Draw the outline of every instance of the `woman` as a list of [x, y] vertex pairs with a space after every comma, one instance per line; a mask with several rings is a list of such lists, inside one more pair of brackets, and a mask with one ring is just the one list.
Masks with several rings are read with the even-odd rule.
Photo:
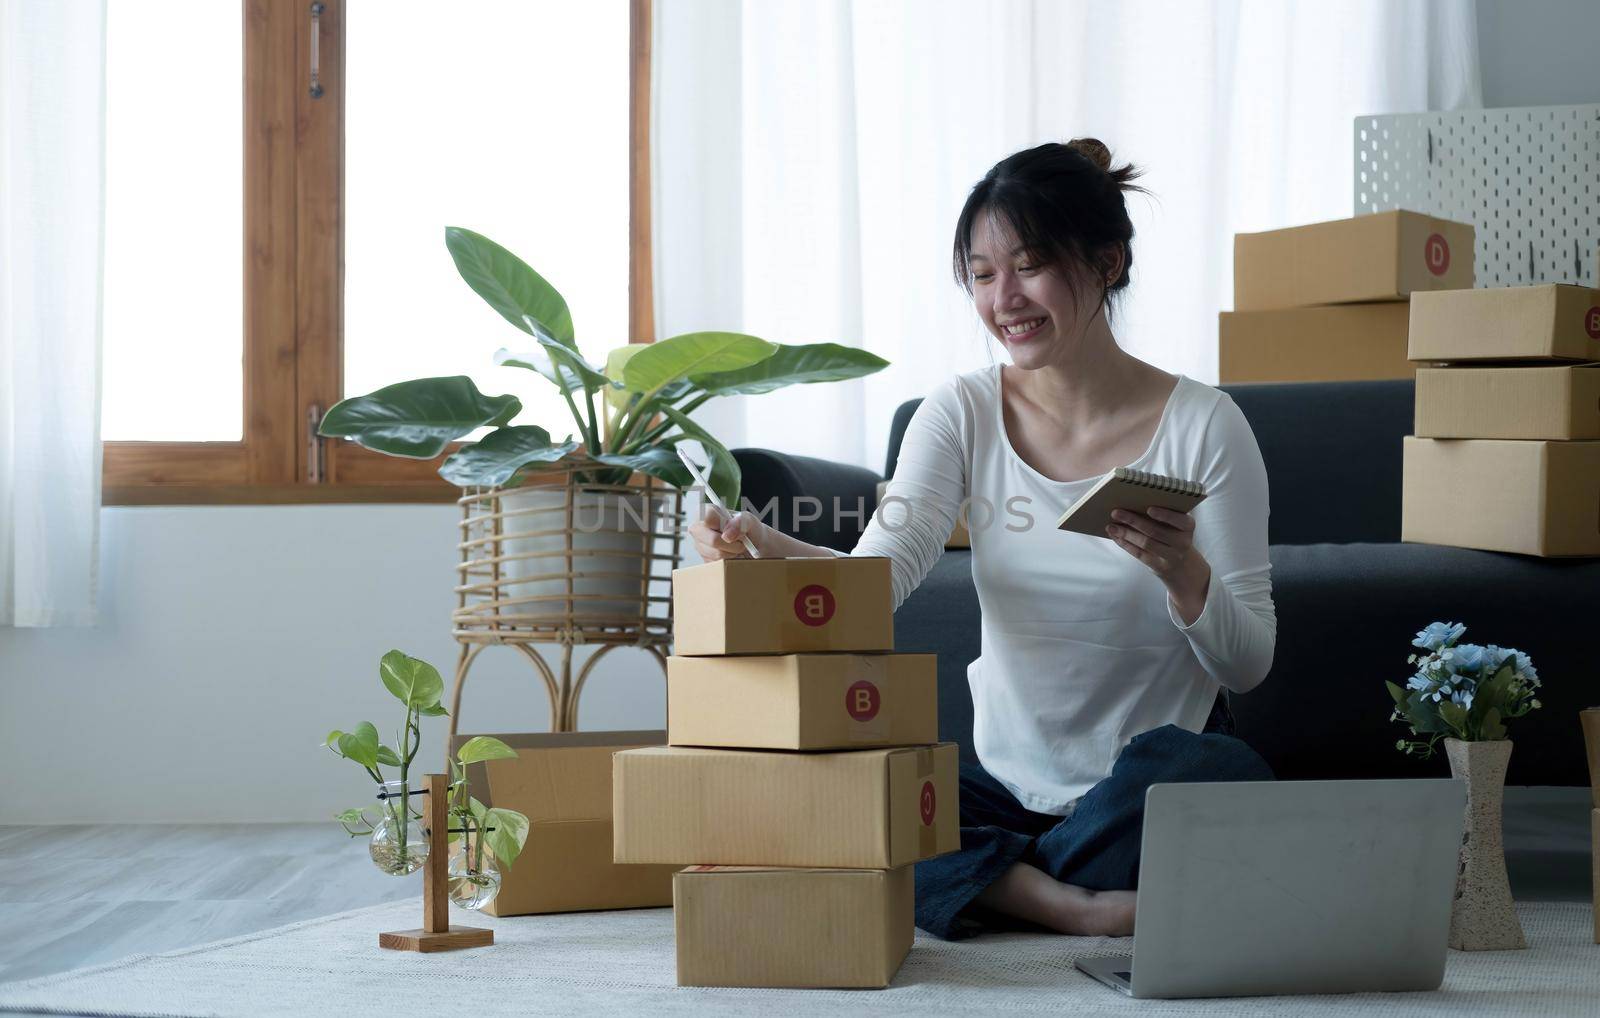
[[[963, 938], [1010, 917], [1075, 935], [1132, 933], [1144, 794], [1156, 782], [1271, 779], [1270, 768], [1243, 742], [1210, 729], [1227, 727], [1219, 690], [1246, 692], [1265, 678], [1275, 649], [1275, 616], [1269, 578], [1267, 476], [1252, 431], [1231, 399], [1212, 387], [1161, 371], [1120, 349], [1108, 321], [1110, 300], [1128, 285], [1133, 229], [1123, 199], [1138, 171], [1112, 167], [1109, 150], [1094, 138], [1024, 150], [998, 163], [973, 189], [957, 222], [953, 266], [985, 325], [1010, 354], [1011, 363], [957, 376], [924, 400], [908, 427], [887, 497], [911, 508], [900, 520], [881, 507], [852, 554], [891, 558], [895, 607], [927, 576], [963, 503], [995, 507], [989, 527], [972, 511], [972, 571], [982, 611], [982, 653], [968, 670], [974, 706], [974, 747], [981, 766], [964, 765], [961, 776], [962, 851], [917, 865], [917, 925], [942, 938]], [[1058, 531], [1053, 520], [1102, 475], [1119, 465], [1203, 482], [1209, 497], [1187, 515], [1160, 509], [1116, 514], [1105, 539]], [[713, 513], [690, 529], [698, 551], [706, 560], [742, 556], [747, 535], [764, 558], [838, 554], [785, 536], [744, 511], [723, 525]]]

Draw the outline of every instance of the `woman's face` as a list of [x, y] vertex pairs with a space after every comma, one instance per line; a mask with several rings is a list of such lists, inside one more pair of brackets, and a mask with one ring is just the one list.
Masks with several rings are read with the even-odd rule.
[[[1072, 345], [1077, 344], [1098, 309], [1103, 280], [1079, 266], [1044, 266], [1035, 264], [1019, 244], [1009, 225], [992, 214], [979, 215], [972, 230], [969, 263], [975, 307], [989, 331], [1007, 348], [1014, 364], [1026, 371], [1061, 361]], [[1072, 273], [1072, 285], [1084, 296], [1083, 319], [1065, 273]]]

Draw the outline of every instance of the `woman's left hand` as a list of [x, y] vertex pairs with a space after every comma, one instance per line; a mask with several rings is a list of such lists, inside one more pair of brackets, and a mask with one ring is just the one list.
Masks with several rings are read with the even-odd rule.
[[1210, 566], [1193, 546], [1194, 520], [1190, 515], [1159, 507], [1151, 507], [1144, 513], [1115, 509], [1107, 534], [1121, 548], [1147, 566], [1166, 585], [1174, 605], [1187, 624], [1193, 624], [1203, 610], [1210, 579]]

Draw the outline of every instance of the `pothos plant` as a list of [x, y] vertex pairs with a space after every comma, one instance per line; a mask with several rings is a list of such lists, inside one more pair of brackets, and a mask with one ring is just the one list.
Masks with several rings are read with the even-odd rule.
[[[381, 869], [396, 875], [413, 871], [421, 855], [409, 844], [411, 822], [422, 815], [408, 803], [412, 765], [421, 743], [421, 718], [448, 715], [440, 702], [444, 684], [436, 667], [393, 649], [380, 660], [379, 675], [384, 687], [406, 707], [403, 723], [397, 731], [394, 747], [381, 741], [376, 726], [364, 720], [351, 731], [333, 730], [324, 742], [332, 752], [359, 765], [382, 789], [398, 784], [398, 794], [382, 793], [378, 806], [349, 809], [335, 817], [352, 837], [371, 836], [387, 825], [388, 837], [395, 839], [383, 862], [373, 853]], [[469, 875], [482, 873], [485, 846], [501, 865], [509, 866], [521, 851], [528, 833], [528, 817], [514, 810], [487, 807], [471, 795], [466, 768], [475, 763], [516, 757], [516, 751], [492, 736], [477, 736], [466, 741], [449, 760], [449, 843], [465, 836]], [[384, 768], [397, 768], [397, 779], [386, 778]]]
[[563, 296], [535, 270], [502, 246], [470, 230], [452, 227], [445, 230], [447, 248], [462, 279], [503, 318], [533, 340], [524, 353], [500, 349], [496, 364], [534, 371], [556, 386], [566, 403], [576, 430], [557, 442], [543, 425], [510, 423], [523, 408], [516, 395], [485, 396], [466, 376], [433, 377], [400, 382], [335, 404], [320, 421], [319, 435], [348, 438], [379, 453], [418, 459], [435, 459], [454, 441], [483, 426], [494, 429], [479, 441], [464, 445], [443, 461], [438, 474], [458, 486], [515, 485], [523, 472], [583, 457], [580, 483], [620, 484], [636, 471], [685, 489], [693, 481], [672, 448], [688, 438], [702, 442], [710, 459], [710, 485], [728, 505], [737, 506], [741, 471], [729, 451], [690, 416], [713, 397], [763, 394], [786, 386], [851, 379], [880, 371], [888, 362], [863, 350], [831, 343], [784, 345], [736, 332], [692, 332], [651, 343], [622, 346], [610, 352], [603, 369], [590, 363], [579, 350], [571, 314]]

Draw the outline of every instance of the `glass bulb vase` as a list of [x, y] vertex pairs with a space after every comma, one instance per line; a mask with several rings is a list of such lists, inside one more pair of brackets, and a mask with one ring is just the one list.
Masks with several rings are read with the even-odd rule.
[[379, 870], [391, 876], [403, 876], [415, 872], [426, 862], [430, 844], [420, 822], [422, 816], [411, 808], [408, 783], [400, 781], [390, 781], [383, 784], [378, 795], [380, 818], [369, 840], [369, 854]]
[[448, 896], [451, 901], [462, 908], [475, 911], [484, 908], [497, 897], [502, 881], [502, 875], [496, 858], [481, 834], [475, 830], [471, 833], [455, 835], [452, 842], [447, 872]]

